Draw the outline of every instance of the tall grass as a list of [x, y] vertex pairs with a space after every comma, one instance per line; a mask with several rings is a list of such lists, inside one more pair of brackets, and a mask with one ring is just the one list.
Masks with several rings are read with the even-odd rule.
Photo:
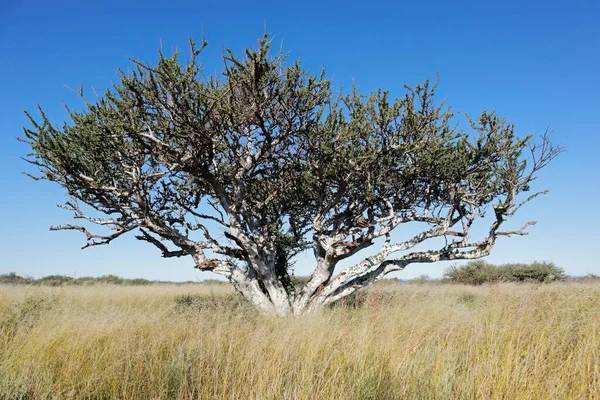
[[226, 286], [180, 285], [130, 286], [100, 285], [84, 287], [0, 286], [0, 399], [111, 398], [130, 399], [398, 399], [563, 399], [600, 398], [600, 284], [593, 283], [509, 284], [476, 287], [426, 284], [418, 285], [396, 284], [381, 285], [358, 297], [313, 315], [283, 319], [259, 315]]

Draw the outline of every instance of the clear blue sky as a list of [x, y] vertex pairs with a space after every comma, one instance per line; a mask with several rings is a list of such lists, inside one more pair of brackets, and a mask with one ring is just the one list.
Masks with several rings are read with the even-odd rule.
[[[71, 222], [71, 214], [54, 206], [65, 201], [64, 192], [49, 182], [34, 182], [19, 173], [29, 167], [21, 160], [28, 148], [15, 139], [28, 122], [23, 112], [41, 104], [58, 123], [64, 119], [63, 103], [79, 106], [76, 96], [64, 86], [104, 89], [117, 79], [116, 68], [130, 65], [126, 56], [153, 62], [160, 44], [166, 53], [177, 47], [186, 50], [188, 37], [200, 38], [203, 30], [210, 44], [203, 57], [208, 72], [220, 70], [219, 57], [224, 46], [238, 51], [254, 44], [266, 26], [293, 59], [301, 58], [307, 67], [317, 71], [324, 64], [335, 86], [346, 87], [354, 80], [363, 92], [381, 87], [401, 96], [403, 83], [417, 84], [439, 72], [441, 80], [439, 92], [455, 109], [477, 114], [485, 108], [494, 109], [515, 124], [519, 134], [541, 133], [549, 126], [554, 132], [554, 140], [569, 149], [541, 174], [537, 184], [551, 192], [524, 207], [514, 226], [527, 219], [540, 220], [527, 237], [501, 238], [488, 261], [501, 263], [537, 260], [553, 261], [573, 275], [600, 274], [600, 263], [596, 254], [600, 221], [595, 205], [600, 197], [599, 113], [600, 109], [600, 4], [596, 1], [453, 1], [403, 2], [305, 1], [301, 2], [195, 1], [32, 1], [0, 0], [0, 185], [0, 274], [11, 271], [37, 277], [50, 274], [85, 275], [117, 274], [122, 276], [172, 280], [205, 279], [213, 276], [192, 269], [190, 260], [163, 260], [152, 246], [127, 238], [109, 245], [80, 251], [84, 238], [76, 232], [48, 232], [49, 225]], [[447, 265], [413, 265], [397, 276], [409, 278], [424, 273], [438, 277]], [[312, 257], [301, 257], [296, 268], [298, 274], [307, 274]]]

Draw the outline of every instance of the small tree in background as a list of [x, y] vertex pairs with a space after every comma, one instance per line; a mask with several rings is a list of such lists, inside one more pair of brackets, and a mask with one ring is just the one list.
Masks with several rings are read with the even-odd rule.
[[495, 282], [499, 280], [499, 274], [496, 267], [481, 260], [473, 261], [461, 266], [452, 266], [445, 271], [443, 278], [451, 282], [456, 283], [472, 285], [480, 285], [489, 282]]
[[[499, 236], [523, 235], [530, 222], [518, 230], [501, 231], [500, 226], [525, 203], [541, 193], [526, 194], [536, 173], [562, 151], [543, 135], [538, 145], [529, 136], [518, 139], [512, 126], [493, 113], [484, 112], [471, 123], [471, 135], [455, 128], [453, 111], [434, 101], [435, 85], [425, 84], [410, 88], [402, 98], [391, 99], [385, 90], [363, 96], [355, 87], [349, 95], [334, 94], [323, 74], [310, 74], [299, 62], [287, 64], [285, 54], [271, 52], [267, 34], [240, 59], [227, 49], [223, 55], [224, 69], [220, 77], [205, 77], [197, 59], [205, 45], [192, 44], [190, 60], [182, 64], [178, 52], [169, 58], [160, 53], [157, 66], [136, 61], [133, 73], [120, 72], [120, 82], [81, 111], [68, 110], [71, 120], [60, 127], [54, 126], [40, 108], [41, 120], [30, 117], [34, 128], [26, 128], [24, 141], [33, 148], [28, 161], [38, 167], [42, 175], [35, 177], [60, 183], [71, 197], [64, 207], [86, 224], [56, 226], [51, 230], [79, 230], [87, 237], [86, 247], [107, 244], [128, 232], [137, 231], [136, 238], [156, 246], [164, 257], [191, 257], [196, 268], [223, 275], [259, 309], [284, 315], [304, 312], [335, 301], [409, 264], [479, 258], [488, 255]], [[314, 251], [315, 269], [308, 281], [296, 288], [289, 274], [291, 258], [309, 247]], [[336, 264], [376, 244], [379, 237], [383, 242], [376, 254], [361, 260], [335, 275]], [[468, 233], [475, 220], [489, 212], [494, 216], [486, 236], [472, 241]], [[390, 232], [407, 223], [423, 225], [423, 231], [410, 239], [393, 243]], [[445, 236], [445, 245], [428, 251], [411, 251], [416, 244]], [[91, 233], [92, 224], [105, 228], [106, 233]]]
[[530, 264], [505, 264], [498, 266], [487, 263], [481, 260], [469, 262], [461, 266], [452, 266], [444, 273], [444, 278], [450, 282], [475, 285], [479, 285], [484, 283], [503, 282], [549, 282], [559, 280], [563, 280], [567, 277], [563, 269], [557, 266], [553, 263], [545, 262], [534, 262]]
[[559, 280], [563, 280], [567, 277], [563, 269], [550, 262], [533, 262], [530, 264], [525, 264], [521, 263], [513, 264], [505, 264], [498, 267], [499, 270], [500, 280], [512, 282], [549, 282]]

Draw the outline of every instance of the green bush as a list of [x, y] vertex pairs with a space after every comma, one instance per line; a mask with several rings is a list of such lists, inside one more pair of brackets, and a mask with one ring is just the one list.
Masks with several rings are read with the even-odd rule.
[[487, 282], [493, 282], [499, 280], [498, 268], [481, 260], [473, 261], [461, 266], [455, 265], [446, 270], [444, 275], [444, 279], [451, 282], [456, 283], [475, 285], [480, 285]]
[[500, 272], [500, 279], [504, 281], [517, 282], [531, 281], [538, 282], [546, 282], [565, 279], [566, 275], [563, 269], [558, 267], [554, 263], [544, 262], [534, 262], [530, 264], [506, 264], [499, 267], [498, 268]]
[[41, 285], [55, 286], [59, 286], [71, 283], [74, 281], [74, 278], [72, 277], [61, 275], [49, 275], [36, 280], [36, 282], [34, 283]]
[[114, 275], [105, 275], [95, 279], [99, 283], [110, 284], [117, 285], [121, 285], [126, 281], [122, 278], [118, 276]]
[[566, 275], [563, 269], [550, 262], [534, 262], [530, 264], [519, 263], [507, 264], [496, 266], [481, 260], [476, 260], [461, 266], [452, 266], [444, 273], [444, 280], [448, 282], [475, 285], [480, 285], [484, 283], [499, 282], [547, 282], [566, 279]]
[[10, 272], [10, 273], [0, 275], [0, 284], [30, 284], [34, 282], [34, 279], [30, 277], [22, 277], [18, 275], [14, 272]]
[[106, 275], [99, 277], [82, 277], [76, 278], [63, 275], [50, 275], [37, 279], [30, 277], [22, 277], [13, 272], [1, 275], [0, 276], [0, 284], [11, 284], [16, 285], [31, 284], [47, 286], [81, 285], [107, 284], [116, 285], [149, 285], [163, 282], [156, 282], [141, 278], [131, 279], [122, 278], [115, 275]]

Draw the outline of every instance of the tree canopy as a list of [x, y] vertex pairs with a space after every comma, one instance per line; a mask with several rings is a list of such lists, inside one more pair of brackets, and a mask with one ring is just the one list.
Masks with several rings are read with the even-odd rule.
[[[455, 123], [455, 112], [434, 98], [437, 85], [429, 83], [407, 88], [404, 97], [392, 98], [384, 89], [364, 96], [355, 86], [348, 95], [334, 90], [324, 72], [312, 73], [283, 53], [271, 51], [271, 39], [267, 34], [241, 57], [226, 49], [223, 54], [224, 68], [219, 76], [206, 76], [198, 59], [207, 43], [192, 43], [189, 59], [183, 63], [178, 52], [168, 57], [160, 53], [156, 66], [135, 60], [133, 70], [119, 73], [119, 82], [93, 102], [86, 100], [84, 110], [68, 109], [69, 120], [61, 126], [53, 125], [40, 107], [37, 119], [28, 114], [33, 126], [24, 130], [24, 140], [33, 149], [27, 160], [38, 167], [41, 174], [33, 178], [54, 181], [65, 187], [71, 199], [63, 206], [84, 224], [55, 226], [53, 230], [77, 230], [86, 234], [86, 247], [106, 244], [129, 232], [160, 249], [163, 257], [191, 257], [196, 268], [224, 275], [247, 298], [264, 312], [299, 313], [330, 303], [412, 263], [481, 258], [489, 254], [499, 236], [524, 235], [529, 224], [513, 231], [500, 228], [521, 206], [543, 192], [529, 192], [536, 173], [562, 151], [550, 142], [546, 132], [536, 144], [531, 135], [518, 138], [513, 126], [493, 112], [483, 111], [466, 132]], [[291, 260], [300, 252], [312, 248], [316, 264], [310, 279], [298, 288], [293, 284], [289, 272]], [[423, 231], [408, 240], [392, 242], [391, 232], [406, 223], [421, 223]], [[488, 213], [494, 216], [486, 236], [472, 240], [468, 232], [475, 221]], [[336, 264], [372, 246], [380, 246], [375, 254], [358, 261], [335, 275]], [[444, 246], [427, 251], [411, 251], [414, 246], [439, 236], [447, 239]], [[95, 224], [105, 231], [92, 233]]]

